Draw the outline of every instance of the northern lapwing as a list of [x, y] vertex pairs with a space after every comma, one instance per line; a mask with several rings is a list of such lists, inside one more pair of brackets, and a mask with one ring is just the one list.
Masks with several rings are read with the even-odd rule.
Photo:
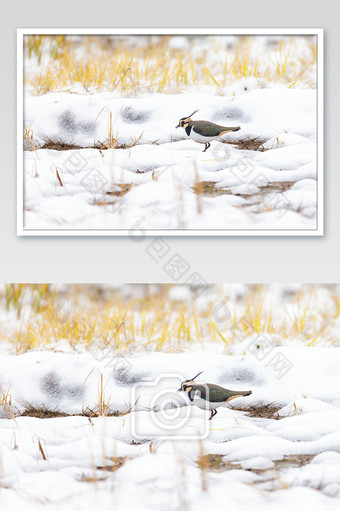
[[202, 409], [211, 411], [210, 420], [217, 414], [217, 408], [224, 405], [233, 399], [240, 397], [252, 395], [252, 391], [235, 391], [226, 389], [217, 385], [208, 383], [196, 384], [194, 380], [204, 371], [200, 371], [193, 379], [183, 381], [178, 392], [182, 391], [186, 393], [192, 403]]
[[201, 144], [205, 144], [204, 152], [211, 146], [210, 142], [216, 140], [224, 134], [240, 130], [240, 127], [227, 127], [215, 124], [209, 121], [200, 120], [194, 121], [190, 118], [199, 110], [195, 110], [190, 116], [181, 118], [178, 125], [175, 127], [177, 128], [181, 127], [185, 129], [186, 134], [194, 141]]

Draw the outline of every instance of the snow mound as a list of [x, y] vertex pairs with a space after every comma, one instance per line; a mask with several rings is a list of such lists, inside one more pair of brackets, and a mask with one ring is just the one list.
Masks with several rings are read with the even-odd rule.
[[199, 113], [192, 118], [209, 120], [218, 124], [241, 126], [241, 131], [227, 136], [228, 140], [259, 137], [265, 139], [281, 136], [284, 129], [295, 138], [295, 144], [298, 143], [296, 136], [303, 138], [315, 137], [316, 129], [316, 90], [268, 88], [252, 91], [237, 97], [226, 97], [201, 94], [151, 94], [135, 97], [125, 97], [112, 93], [98, 93], [90, 95], [59, 93], [51, 93], [39, 96], [27, 96], [25, 100], [24, 121], [26, 125], [30, 126], [36, 141], [42, 144], [49, 141], [70, 143], [84, 147], [91, 146], [98, 141], [104, 142], [108, 137], [108, 123], [111, 115], [113, 132], [118, 134], [119, 142], [127, 144], [143, 135], [141, 142], [148, 143], [153, 140], [162, 143], [185, 139], [184, 131], [175, 129], [179, 119], [198, 109]]

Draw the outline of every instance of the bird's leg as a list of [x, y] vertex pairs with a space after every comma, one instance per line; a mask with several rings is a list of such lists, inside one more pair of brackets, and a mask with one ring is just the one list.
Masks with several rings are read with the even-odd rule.
[[216, 410], [211, 410], [211, 414], [208, 420], [210, 420], [217, 414], [217, 410], [215, 409]]
[[210, 146], [210, 143], [205, 143], [205, 147], [203, 151], [201, 152], [205, 152]]

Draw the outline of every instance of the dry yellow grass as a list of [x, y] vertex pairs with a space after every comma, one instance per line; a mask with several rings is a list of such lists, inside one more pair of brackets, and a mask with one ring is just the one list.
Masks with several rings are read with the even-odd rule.
[[0, 385], [0, 407], [7, 407], [12, 405], [12, 398], [10, 392], [10, 387], [8, 388], [2, 388]]
[[156, 92], [175, 93], [192, 87], [203, 86], [211, 86], [218, 93], [220, 89], [241, 78], [252, 77], [275, 83], [282, 83], [290, 87], [304, 86], [311, 87], [315, 86], [315, 75], [316, 49], [315, 38], [311, 36], [306, 40], [305, 51], [297, 51], [297, 37], [286, 37], [273, 43], [266, 51], [259, 44], [254, 44], [256, 37], [238, 37], [234, 45], [223, 47], [218, 36], [208, 39], [209, 45], [197, 47], [198, 37], [189, 39], [189, 45], [184, 49], [179, 49], [170, 44], [173, 36], [144, 37], [141, 44], [130, 44], [124, 37], [31, 35], [24, 37], [24, 49], [25, 61], [24, 80], [29, 92], [38, 95], [57, 90], [66, 90], [79, 83], [83, 91], [103, 90], [116, 91], [125, 95], [133, 95], [146, 92]]
[[[56, 344], [62, 341], [76, 350], [80, 347], [100, 352], [129, 353], [142, 350], [178, 351], [208, 343], [219, 343], [226, 352], [251, 335], [266, 333], [283, 340], [298, 340], [309, 346], [320, 345], [331, 345], [337, 341], [336, 329], [339, 321], [340, 297], [335, 291], [330, 292], [326, 305], [319, 301], [317, 288], [309, 287], [298, 292], [278, 306], [277, 302], [271, 302], [271, 296], [266, 286], [250, 286], [245, 297], [240, 301], [230, 301], [223, 292], [217, 290], [213, 300], [202, 293], [201, 298], [187, 301], [178, 301], [170, 297], [171, 285], [160, 286], [156, 292], [147, 292], [142, 296], [127, 297], [120, 293], [93, 286], [70, 286], [61, 291], [50, 285], [23, 285], [13, 284], [5, 287], [0, 298], [6, 305], [7, 311], [15, 311], [17, 318], [15, 326], [0, 329], [0, 340], [11, 343], [14, 353], [19, 354], [35, 348], [57, 349]], [[227, 310], [227, 314], [221, 319], [219, 309]]]

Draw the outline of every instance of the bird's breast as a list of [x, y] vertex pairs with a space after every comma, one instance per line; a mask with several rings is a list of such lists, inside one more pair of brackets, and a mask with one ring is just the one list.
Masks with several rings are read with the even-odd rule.
[[200, 397], [196, 394], [193, 400], [193, 404], [202, 409], [207, 410], [213, 410], [219, 407], [224, 405], [225, 403], [224, 401], [220, 402], [211, 402], [204, 399]]

